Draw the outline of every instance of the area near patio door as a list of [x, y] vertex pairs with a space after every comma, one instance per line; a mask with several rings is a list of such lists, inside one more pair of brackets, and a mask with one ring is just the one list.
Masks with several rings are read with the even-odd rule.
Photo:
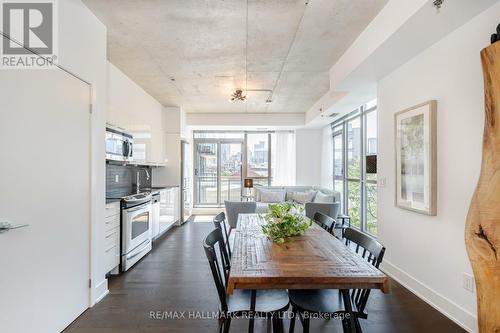
[[211, 206], [223, 205], [225, 200], [236, 201], [241, 201], [242, 175], [242, 152], [243, 140], [239, 141], [231, 141], [212, 139], [201, 139], [195, 141], [195, 204], [200, 206], [204, 205]]
[[[288, 180], [290, 171], [283, 168], [287, 164], [285, 156], [277, 153], [276, 145], [277, 141], [281, 142], [281, 151], [286, 155], [292, 152], [294, 145], [292, 144], [293, 132], [287, 131], [194, 131], [194, 206], [199, 207], [214, 207], [223, 206], [225, 200], [234, 201], [241, 201], [249, 189], [243, 188], [243, 179], [253, 179], [253, 186], [290, 185]], [[276, 180], [280, 184], [275, 184]]]

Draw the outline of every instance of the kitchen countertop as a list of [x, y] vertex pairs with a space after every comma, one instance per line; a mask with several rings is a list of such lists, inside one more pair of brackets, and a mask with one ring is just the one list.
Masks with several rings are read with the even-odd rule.
[[[147, 187], [141, 188], [141, 192], [146, 192], [157, 193], [161, 190], [166, 189], [176, 188], [181, 186], [177, 185], [154, 185], [151, 187]], [[121, 198], [116, 198], [108, 199], [107, 197], [106, 202], [106, 204], [108, 204], [121, 201]], [[135, 194], [135, 192], [130, 194], [131, 195]]]
[[179, 187], [179, 185], [154, 185], [150, 188], [153, 189], [163, 189], [174, 188]]

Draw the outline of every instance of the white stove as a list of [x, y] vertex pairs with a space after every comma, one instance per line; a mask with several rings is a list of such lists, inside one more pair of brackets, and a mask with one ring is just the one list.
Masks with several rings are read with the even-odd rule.
[[126, 271], [136, 263], [152, 249], [152, 196], [150, 192], [144, 192], [137, 194], [123, 197], [121, 203], [122, 214], [121, 257], [121, 270]]

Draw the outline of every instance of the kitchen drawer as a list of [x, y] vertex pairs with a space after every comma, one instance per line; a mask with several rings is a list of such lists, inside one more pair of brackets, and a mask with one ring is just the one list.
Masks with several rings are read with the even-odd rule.
[[106, 218], [114, 215], [119, 215], [120, 213], [120, 201], [119, 201], [111, 203], [105, 205], [105, 216]]
[[110, 216], [105, 218], [105, 231], [106, 233], [111, 230], [115, 228], [120, 226], [120, 216], [119, 214], [117, 215]]
[[115, 227], [115, 228], [110, 230], [105, 233], [105, 249], [107, 249], [112, 246], [117, 245], [119, 246], [120, 242], [120, 229], [119, 227]]
[[104, 260], [103, 260], [105, 271], [106, 273], [112, 270], [117, 266], [118, 266], [120, 261], [120, 257], [119, 244], [106, 248], [104, 254]]

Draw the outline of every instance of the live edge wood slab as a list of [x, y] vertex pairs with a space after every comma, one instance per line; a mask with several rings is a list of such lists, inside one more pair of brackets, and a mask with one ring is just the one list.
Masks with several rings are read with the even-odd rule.
[[348, 249], [343, 243], [315, 224], [302, 235], [295, 237], [280, 245], [274, 243], [264, 235], [261, 230], [263, 220], [258, 214], [241, 214], [239, 218], [238, 227], [232, 231], [234, 238], [231, 270], [228, 283], [228, 294], [233, 293], [234, 289], [367, 289], [380, 289], [385, 293], [389, 293], [389, 279], [385, 274]]
[[479, 181], [472, 200], [467, 219], [465, 234], [465, 240], [468, 253], [475, 275], [477, 295], [479, 333], [500, 333], [500, 41], [482, 50], [481, 57], [484, 78], [485, 100], [485, 121], [483, 139], [483, 151], [481, 171]]

